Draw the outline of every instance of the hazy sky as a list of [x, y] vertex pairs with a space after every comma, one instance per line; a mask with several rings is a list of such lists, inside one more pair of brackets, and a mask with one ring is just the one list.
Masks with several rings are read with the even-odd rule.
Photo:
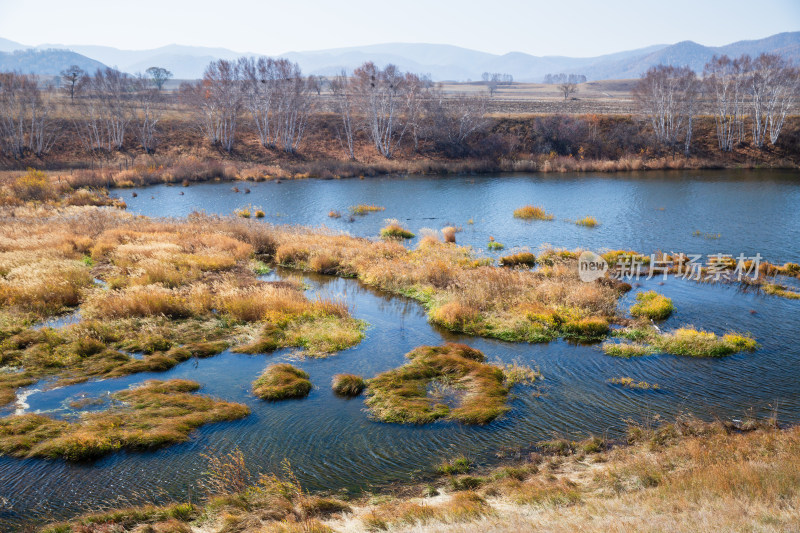
[[337, 2], [321, 0], [250, 1], [238, 0], [0, 0], [0, 36], [29, 45], [48, 43], [105, 45], [129, 49], [152, 48], [172, 43], [229, 48], [236, 51], [268, 54], [390, 42], [419, 42], [451, 44], [496, 53], [520, 51], [538, 55], [591, 56], [656, 44], [667, 44], [690, 39], [706, 45], [720, 45], [738, 40], [761, 38], [778, 32], [800, 30], [800, 0], [572, 0], [529, 1], [515, 0], [342, 0]]

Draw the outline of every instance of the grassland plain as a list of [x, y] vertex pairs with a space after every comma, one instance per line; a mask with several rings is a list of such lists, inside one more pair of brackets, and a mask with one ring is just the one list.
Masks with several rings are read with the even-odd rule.
[[[690, 417], [681, 417], [676, 422], [629, 427], [627, 443], [609, 442], [594, 436], [578, 442], [560, 439], [539, 443], [519, 458], [492, 468], [478, 467], [462, 456], [453, 458], [423, 481], [396, 483], [385, 490], [348, 497], [305, 493], [287, 464], [282, 475], [253, 475], [235, 453], [214, 462], [209, 487], [221, 487], [198, 506], [186, 503], [118, 510], [80, 517], [69, 523], [55, 524], [42, 529], [50, 533], [120, 531], [200, 532], [261, 531], [305, 532], [434, 531], [470, 532], [489, 531], [510, 532], [536, 530], [559, 531], [791, 531], [800, 527], [800, 428], [779, 429], [773, 420], [705, 423]], [[247, 486], [246, 480], [254, 478], [258, 481]]]

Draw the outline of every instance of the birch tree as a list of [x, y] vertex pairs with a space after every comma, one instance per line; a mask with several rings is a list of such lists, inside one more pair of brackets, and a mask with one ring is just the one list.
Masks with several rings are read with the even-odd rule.
[[343, 70], [331, 80], [330, 87], [333, 98], [334, 106], [341, 120], [341, 128], [337, 127], [337, 135], [342, 145], [346, 149], [350, 159], [355, 161], [354, 146], [354, 136], [355, 132], [354, 117], [354, 97], [352, 84], [345, 71]]
[[741, 59], [730, 59], [727, 55], [713, 57], [711, 61], [704, 66], [704, 84], [706, 92], [710, 97], [713, 105], [718, 145], [721, 151], [731, 151], [736, 142], [744, 140], [743, 118], [745, 101], [745, 62]]
[[392, 157], [397, 146], [405, 133], [405, 125], [402, 120], [402, 113], [405, 105], [404, 96], [405, 84], [403, 75], [396, 66], [390, 64], [383, 69], [377, 68], [373, 62], [367, 62], [354, 71], [354, 83], [360, 109], [365, 121], [365, 128], [379, 153], [388, 159]]
[[27, 151], [39, 157], [44, 154], [52, 147], [57, 135], [56, 122], [52, 119], [53, 109], [53, 97], [51, 89], [40, 90], [35, 76], [15, 73], [0, 73], [0, 148], [12, 157], [21, 159]]
[[642, 77], [633, 90], [634, 97], [641, 111], [648, 117], [657, 141], [662, 144], [675, 147], [682, 138], [684, 144], [684, 151], [688, 153], [692, 135], [693, 118], [699, 89], [699, 83], [695, 74], [689, 67], [679, 67], [659, 65], [649, 69]]

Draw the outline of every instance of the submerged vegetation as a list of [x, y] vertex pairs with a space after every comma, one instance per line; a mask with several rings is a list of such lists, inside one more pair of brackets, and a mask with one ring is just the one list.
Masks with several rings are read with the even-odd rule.
[[0, 453], [22, 457], [60, 458], [75, 461], [95, 458], [122, 449], [150, 449], [185, 441], [192, 430], [204, 424], [241, 418], [249, 414], [249, 409], [243, 405], [214, 399], [192, 393], [200, 388], [199, 383], [176, 379], [167, 381], [148, 381], [139, 387], [110, 395], [121, 405], [109, 407], [106, 411], [84, 413], [77, 422], [63, 421], [36, 414], [18, 415], [0, 419]]
[[405, 355], [410, 361], [402, 367], [382, 373], [368, 381], [366, 404], [375, 418], [384, 422], [415, 424], [423, 424], [446, 418], [468, 424], [485, 424], [503, 414], [509, 409], [506, 405], [508, 390], [502, 369], [485, 363], [485, 357], [481, 352], [462, 344], [448, 344], [441, 346], [421, 346]]
[[608, 380], [609, 384], [618, 385], [622, 387], [630, 389], [649, 390], [655, 390], [660, 389], [660, 385], [653, 383], [653, 384], [643, 381], [637, 381], [632, 378], [628, 377], [622, 377], [618, 378], [612, 378]]
[[349, 208], [350, 213], [354, 215], [365, 215], [369, 213], [374, 212], [384, 211], [385, 207], [375, 205], [367, 204], [358, 204]]
[[293, 398], [301, 398], [306, 396], [310, 393], [312, 386], [307, 373], [287, 363], [280, 363], [268, 367], [261, 376], [253, 382], [253, 393], [261, 399], [272, 401]]

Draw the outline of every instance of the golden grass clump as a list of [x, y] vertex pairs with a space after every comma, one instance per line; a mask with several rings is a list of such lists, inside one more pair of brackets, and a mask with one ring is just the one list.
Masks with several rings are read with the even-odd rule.
[[535, 255], [529, 252], [520, 252], [518, 253], [501, 257], [499, 261], [499, 265], [506, 267], [526, 267], [530, 268], [536, 265], [536, 259]]
[[369, 213], [374, 212], [384, 211], [385, 207], [375, 205], [367, 204], [359, 204], [348, 208], [352, 215], [365, 215]]
[[415, 234], [403, 227], [397, 219], [386, 219], [386, 226], [380, 230], [380, 236], [385, 239], [411, 239], [415, 237]]
[[601, 224], [593, 216], [587, 216], [583, 218], [575, 221], [576, 225], [592, 228], [599, 226]]
[[754, 351], [758, 346], [757, 342], [750, 336], [737, 333], [727, 333], [720, 337], [713, 333], [689, 327], [677, 328], [672, 332], [654, 337], [653, 344], [659, 350], [676, 355], [696, 357], [718, 357], [730, 355], [742, 351]]
[[441, 230], [444, 240], [444, 242], [449, 243], [456, 243], [456, 233], [459, 232], [457, 228], [451, 226], [447, 226]]
[[550, 221], [554, 219], [554, 215], [547, 213], [543, 207], [537, 206], [527, 205], [514, 210], [513, 214], [515, 218], [518, 218], [526, 220], [537, 220]]
[[640, 292], [636, 296], [637, 303], [631, 307], [630, 311], [632, 316], [654, 320], [663, 320], [667, 318], [674, 312], [675, 308], [671, 299], [654, 291]]
[[719, 336], [712, 332], [697, 329], [691, 326], [686, 326], [670, 332], [661, 333], [650, 327], [631, 328], [615, 331], [615, 335], [634, 342], [630, 343], [605, 343], [602, 348], [606, 354], [615, 356], [628, 357], [650, 354], [656, 352], [662, 352], [675, 355], [695, 357], [721, 357], [744, 351], [753, 351], [758, 348], [758, 343], [749, 335], [733, 332]]
[[441, 346], [424, 346], [417, 348], [406, 355], [410, 362], [399, 368], [382, 373], [368, 381], [366, 404], [375, 418], [384, 422], [412, 424], [426, 424], [441, 418], [447, 418], [467, 424], [487, 424], [510, 409], [505, 405], [508, 393], [502, 370], [494, 366], [484, 363], [484, 354], [465, 345], [451, 343]]
[[352, 397], [360, 395], [366, 387], [366, 381], [360, 376], [352, 374], [337, 374], [333, 376], [332, 384], [332, 388], [335, 393], [342, 396]]
[[261, 376], [254, 381], [252, 385], [253, 393], [261, 399], [272, 401], [294, 398], [301, 398], [306, 396], [310, 393], [312, 386], [307, 373], [287, 363], [280, 363], [268, 367]]
[[611, 356], [627, 358], [643, 356], [652, 354], [655, 350], [651, 347], [643, 344], [635, 343], [621, 343], [605, 342], [602, 346], [604, 353]]
[[197, 382], [176, 379], [167, 381], [150, 380], [140, 387], [112, 394], [112, 398], [124, 403], [117, 407], [112, 407], [104, 411], [84, 413], [78, 422], [63, 421], [36, 414], [19, 415], [0, 419], [0, 452], [20, 457], [35, 457], [58, 458], [75, 461], [96, 458], [121, 449], [150, 449], [184, 441], [195, 428], [208, 423], [239, 419], [249, 414], [249, 409], [243, 405], [191, 394], [201, 388]]

